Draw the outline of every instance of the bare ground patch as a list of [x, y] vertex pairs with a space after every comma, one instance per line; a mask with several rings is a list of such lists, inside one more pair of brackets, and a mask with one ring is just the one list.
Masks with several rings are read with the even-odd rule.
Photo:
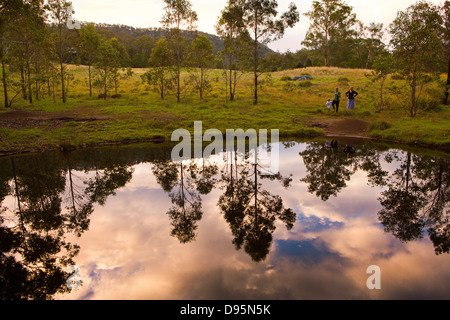
[[344, 119], [340, 120], [336, 119], [314, 119], [306, 122], [306, 125], [323, 129], [328, 136], [337, 136], [360, 137], [366, 137], [366, 133], [368, 129], [369, 123], [365, 121], [357, 119]]

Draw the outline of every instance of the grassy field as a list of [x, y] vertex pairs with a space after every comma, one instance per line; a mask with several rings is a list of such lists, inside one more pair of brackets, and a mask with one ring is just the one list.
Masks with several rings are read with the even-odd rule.
[[[216, 128], [223, 132], [227, 129], [279, 129], [283, 138], [307, 138], [326, 134], [326, 126], [319, 125], [347, 119], [359, 119], [368, 123], [367, 135], [375, 138], [445, 147], [450, 147], [450, 106], [440, 105], [441, 89], [435, 84], [423, 89], [421, 96], [422, 108], [414, 119], [409, 117], [408, 100], [408, 88], [404, 86], [404, 81], [391, 79], [386, 80], [384, 96], [385, 104], [380, 113], [378, 109], [379, 95], [379, 85], [372, 83], [366, 76], [370, 71], [364, 70], [329, 68], [308, 68], [262, 74], [258, 106], [252, 104], [252, 74], [242, 74], [237, 87], [236, 100], [232, 102], [226, 101], [224, 79], [220, 70], [212, 70], [209, 74], [213, 89], [202, 101], [190, 85], [183, 86], [181, 103], [177, 103], [173, 93], [163, 99], [139, 78], [147, 70], [135, 68], [131, 77], [122, 80], [118, 91], [120, 98], [98, 99], [99, 90], [94, 90], [94, 97], [90, 99], [87, 81], [87, 66], [69, 66], [70, 73], [74, 76], [69, 88], [68, 103], [62, 104], [58, 93], [56, 102], [48, 95], [30, 104], [19, 97], [14, 103], [12, 110], [0, 107], [0, 150], [4, 152], [38, 151], [63, 147], [79, 147], [101, 144], [151, 140], [157, 138], [169, 139], [174, 129], [183, 128], [193, 131], [193, 121], [203, 121], [203, 129]], [[339, 114], [328, 113], [325, 104], [328, 98], [332, 99], [336, 86], [344, 94], [351, 85], [359, 93], [355, 109], [352, 113], [346, 111], [346, 98], [342, 98]], [[314, 79], [308, 82], [285, 81], [286, 76], [291, 77], [308, 73]], [[182, 78], [188, 78], [185, 71]]]

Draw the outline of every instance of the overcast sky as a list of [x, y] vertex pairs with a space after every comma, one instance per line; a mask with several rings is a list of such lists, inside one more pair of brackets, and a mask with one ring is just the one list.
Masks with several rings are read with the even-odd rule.
[[[161, 27], [160, 22], [164, 7], [164, 0], [72, 0], [73, 6], [76, 11], [75, 18], [80, 21], [100, 23], [121, 24], [140, 28]], [[345, 2], [353, 7], [358, 19], [367, 24], [371, 22], [382, 22], [386, 28], [395, 18], [397, 11], [405, 9], [416, 2], [416, 0], [346, 0]], [[282, 52], [289, 50], [294, 52], [300, 49], [301, 43], [309, 27], [309, 20], [303, 14], [310, 10], [313, 0], [278, 0], [278, 12], [282, 14], [288, 7], [290, 2], [295, 2], [301, 15], [300, 21], [294, 28], [287, 30], [283, 38], [268, 45], [274, 50]], [[191, 0], [194, 9], [198, 15], [198, 30], [215, 34], [214, 26], [221, 11], [225, 6], [228, 0]], [[444, 0], [428, 0], [437, 5], [441, 5]]]

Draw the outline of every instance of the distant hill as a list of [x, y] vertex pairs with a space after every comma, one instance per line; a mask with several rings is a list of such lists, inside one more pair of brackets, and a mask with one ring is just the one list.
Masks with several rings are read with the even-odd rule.
[[[136, 38], [140, 36], [146, 35], [151, 37], [155, 39], [166, 36], [164, 28], [137, 28], [129, 26], [123, 25], [115, 25], [100, 23], [94, 23], [95, 27], [99, 30], [107, 30], [112, 32], [117, 35], [126, 35], [132, 38]], [[224, 47], [223, 40], [219, 36], [199, 31], [183, 31], [185, 36], [191, 35], [196, 33], [205, 35], [209, 38], [213, 45], [215, 52], [221, 51]], [[262, 44], [260, 51], [261, 56], [263, 57], [269, 52], [274, 52], [273, 50]], [[86, 25], [88, 23], [82, 23], [82, 25]]]

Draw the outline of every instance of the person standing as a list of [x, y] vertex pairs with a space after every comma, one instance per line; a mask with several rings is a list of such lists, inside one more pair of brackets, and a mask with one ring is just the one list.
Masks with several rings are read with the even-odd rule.
[[355, 98], [358, 94], [358, 92], [354, 91], [352, 86], [349, 91], [346, 92], [346, 96], [348, 97], [347, 110], [354, 110], [355, 102]]
[[341, 93], [337, 87], [335, 93], [335, 94], [332, 104], [333, 108], [336, 113], [338, 113], [339, 106]]

